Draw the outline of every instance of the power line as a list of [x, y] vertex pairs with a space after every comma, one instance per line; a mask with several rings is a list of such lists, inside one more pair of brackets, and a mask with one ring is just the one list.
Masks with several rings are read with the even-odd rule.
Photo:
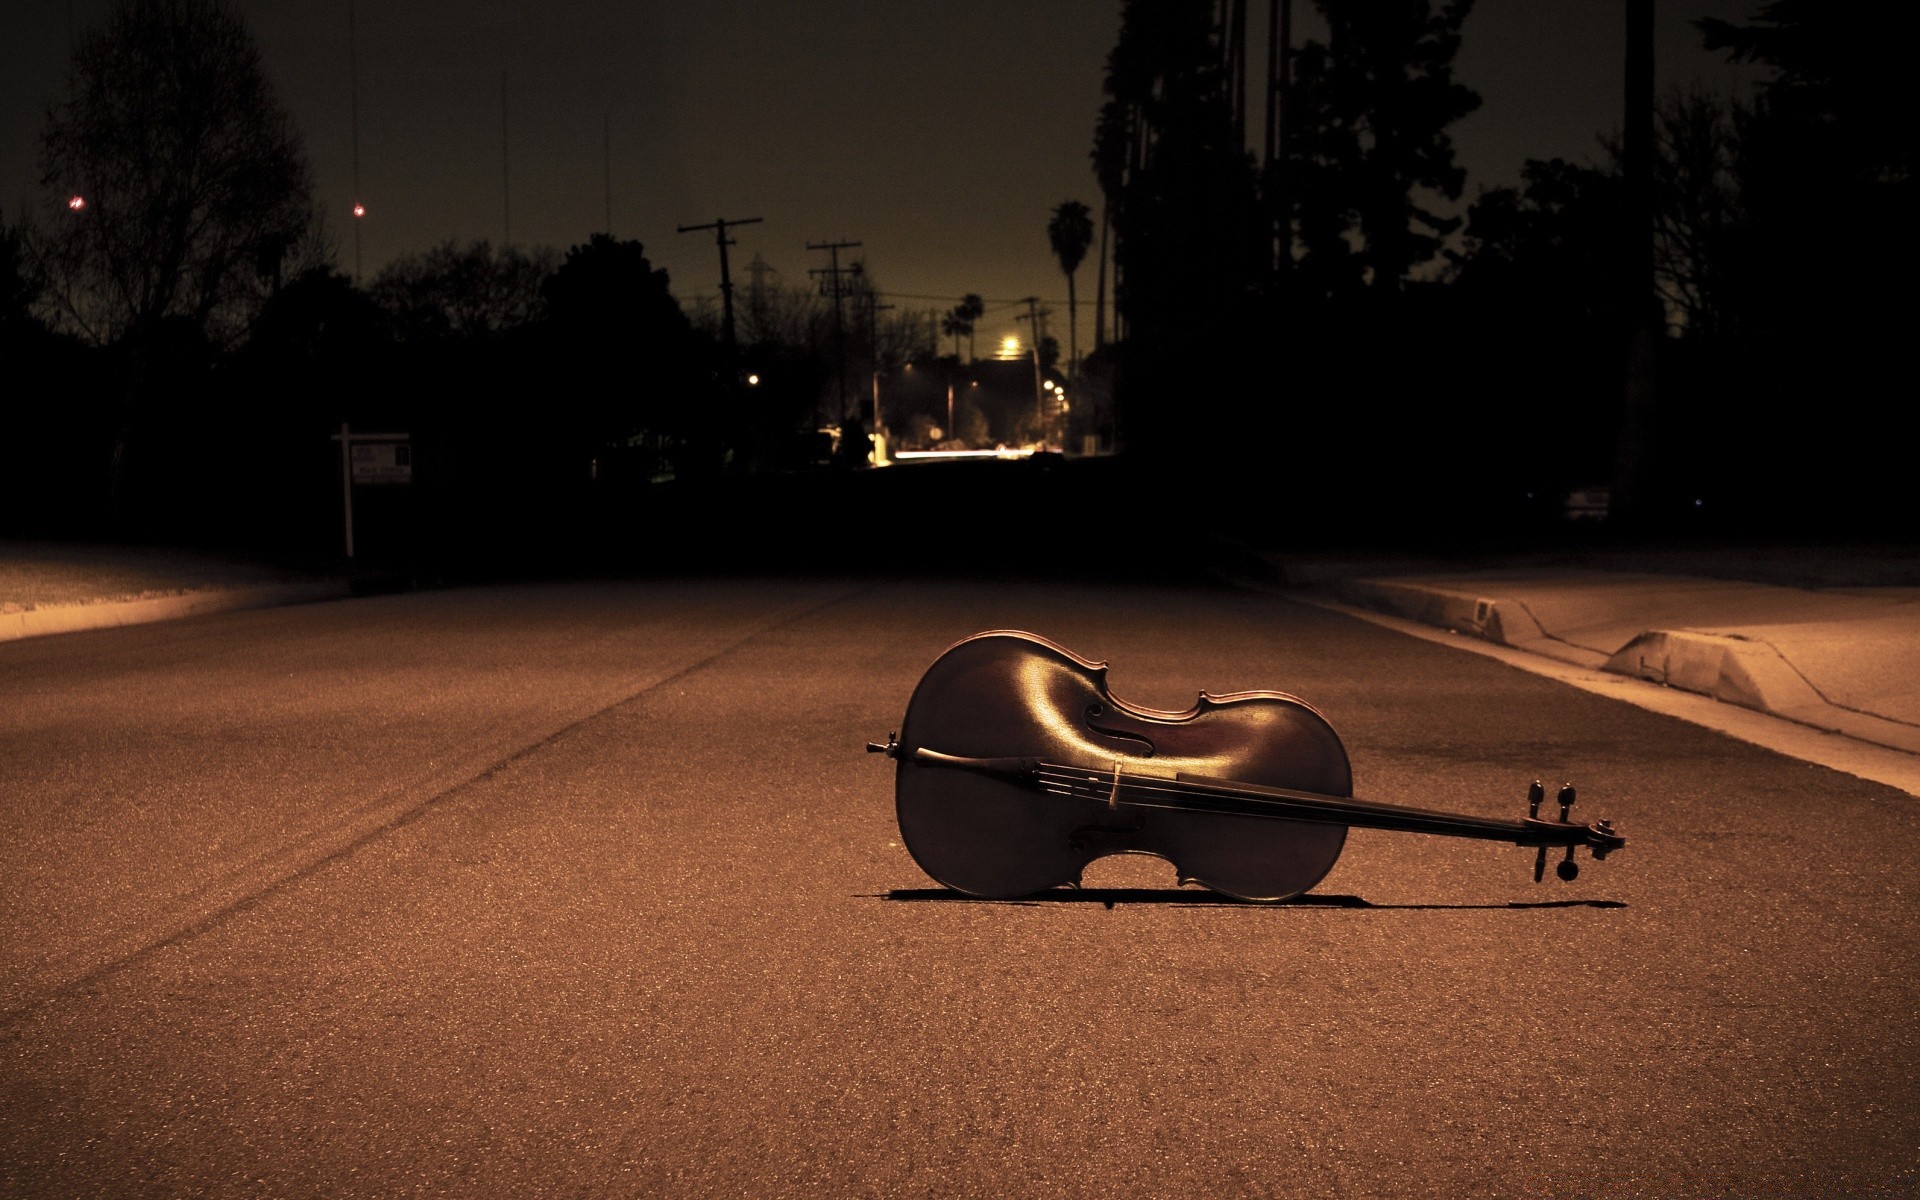
[[[903, 299], [941, 301], [960, 303], [966, 296], [918, 294], [888, 291], [888, 295]], [[991, 298], [983, 299], [983, 303], [999, 307], [1023, 307], [1027, 302], [1027, 297], [1009, 299]], [[1056, 299], [1040, 298], [1040, 302], [1046, 304], [1066, 304], [1065, 299]]]

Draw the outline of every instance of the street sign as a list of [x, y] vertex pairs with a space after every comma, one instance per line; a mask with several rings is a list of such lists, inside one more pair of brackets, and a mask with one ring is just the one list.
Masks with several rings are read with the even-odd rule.
[[354, 434], [348, 424], [343, 422], [338, 433], [330, 437], [341, 445], [341, 483], [345, 555], [349, 560], [355, 557], [353, 491], [355, 484], [407, 484], [411, 482], [411, 453], [409, 435], [404, 432], [391, 432]]
[[351, 465], [352, 481], [356, 484], [406, 484], [412, 482], [411, 445], [405, 442], [358, 442], [351, 446]]

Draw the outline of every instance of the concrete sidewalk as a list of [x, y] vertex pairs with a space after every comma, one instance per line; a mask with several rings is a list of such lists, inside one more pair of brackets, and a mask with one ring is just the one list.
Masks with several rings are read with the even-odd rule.
[[323, 572], [278, 566], [201, 552], [151, 548], [0, 541], [0, 641], [174, 619], [216, 612], [340, 598], [351, 594], [348, 579]]
[[1569, 567], [1526, 567], [1464, 571], [1327, 571], [1312, 590], [1353, 606], [1397, 616], [1573, 665], [1649, 680], [1875, 745], [1920, 755], [1920, 585], [1802, 587], [1691, 575]]

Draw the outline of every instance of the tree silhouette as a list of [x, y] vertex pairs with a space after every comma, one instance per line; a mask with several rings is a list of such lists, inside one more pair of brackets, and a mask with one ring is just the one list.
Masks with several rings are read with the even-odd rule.
[[1885, 380], [1907, 376], [1912, 305], [1888, 298], [1890, 289], [1907, 289], [1920, 266], [1920, 175], [1916, 175], [1908, 61], [1920, 32], [1920, 10], [1912, 5], [1825, 4], [1799, 0], [1755, 4], [1748, 22], [1701, 21], [1705, 46], [1773, 69], [1752, 103], [1734, 110], [1731, 173], [1738, 209], [1717, 258], [1720, 331], [1727, 339], [1707, 383], [1721, 393], [1722, 416], [1768, 411], [1792, 414], [1794, 437], [1752, 446], [1753, 460], [1774, 469], [1748, 471], [1748, 500], [1776, 528], [1816, 529], [1815, 521], [1852, 533], [1877, 525], [1906, 535], [1919, 512], [1902, 439], [1859, 435], [1885, 425]]
[[113, 417], [107, 494], [115, 519], [127, 514], [128, 459], [140, 426], [170, 390], [185, 395], [202, 388], [206, 354], [238, 341], [295, 252], [309, 262], [321, 257], [307, 165], [290, 121], [272, 94], [253, 36], [238, 13], [219, 0], [121, 0], [102, 26], [84, 33], [72, 55], [70, 98], [50, 110], [41, 137], [40, 211], [25, 233], [28, 258], [46, 288], [43, 304], [58, 323], [97, 345], [117, 345], [122, 387]]
[[957, 362], [960, 352], [960, 338], [971, 337], [973, 330], [972, 322], [960, 316], [960, 310], [957, 306], [948, 310], [941, 318], [940, 327], [943, 334], [954, 338], [954, 356]]
[[1673, 93], [1656, 106], [1654, 116], [1655, 155], [1651, 167], [1655, 283], [1664, 303], [1668, 325], [1686, 336], [1714, 337], [1726, 326], [1736, 300], [1728, 272], [1732, 269], [1744, 213], [1735, 171], [1738, 152], [1737, 111], [1715, 95], [1698, 89]]
[[418, 254], [396, 258], [374, 279], [369, 290], [377, 301], [393, 315], [402, 339], [416, 341], [442, 337], [487, 338], [527, 324], [543, 313], [542, 285], [555, 266], [553, 250], [541, 246], [530, 251], [508, 246], [496, 251], [487, 240], [461, 246], [451, 239]]
[[1110, 98], [1096, 131], [1095, 174], [1118, 192], [1109, 198], [1114, 217], [1118, 314], [1130, 337], [1145, 334], [1149, 341], [1217, 340], [1220, 321], [1245, 305], [1263, 275], [1261, 223], [1251, 158], [1234, 134], [1232, 101], [1212, 6], [1177, 0], [1131, 0], [1123, 9], [1120, 37], [1109, 59], [1106, 86]]
[[1056, 207], [1047, 230], [1051, 249], [1067, 278], [1069, 302], [1069, 374], [1073, 372], [1078, 360], [1075, 273], [1091, 243], [1093, 232], [1090, 209], [1079, 201], [1065, 201]]
[[1471, 0], [1448, 0], [1436, 9], [1431, 0], [1315, 0], [1329, 30], [1325, 42], [1309, 41], [1298, 50], [1290, 99], [1287, 177], [1294, 183], [1289, 199], [1302, 253], [1298, 269], [1308, 293], [1335, 297], [1365, 285], [1380, 293], [1398, 292], [1417, 269], [1435, 259], [1461, 220], [1440, 214], [1420, 193], [1458, 200], [1464, 187], [1464, 171], [1456, 165], [1447, 127], [1479, 106], [1479, 96], [1453, 78], [1453, 61]]
[[20, 231], [0, 221], [0, 328], [11, 328], [32, 322], [32, 309], [43, 289], [27, 269]]
[[968, 356], [970, 361], [975, 359], [974, 339], [976, 323], [985, 315], [985, 305], [983, 299], [977, 294], [969, 293], [964, 295], [961, 301], [952, 311], [953, 315], [964, 324], [964, 331], [968, 339]]
[[1099, 257], [1097, 272], [1094, 343], [1096, 352], [1107, 343], [1107, 320], [1108, 274], [1111, 261], [1109, 242], [1113, 219], [1131, 162], [1133, 107], [1115, 96], [1103, 105], [1096, 127], [1092, 153], [1095, 176], [1102, 198]]
[[291, 122], [274, 97], [252, 35], [240, 16], [220, 0], [122, 0], [101, 28], [84, 33], [73, 55], [71, 99], [51, 111], [42, 135], [43, 213], [28, 241], [59, 316], [97, 344], [147, 334], [166, 318], [182, 318], [219, 342], [238, 339], [289, 251], [303, 243], [316, 228], [308, 168]]
[[1862, 12], [1854, 5], [1775, 0], [1756, 6], [1756, 16], [1745, 26], [1712, 19], [1699, 22], [1707, 49], [1725, 50], [1733, 60], [1764, 64], [1775, 71], [1751, 107], [1736, 113], [1737, 138], [1733, 166], [1743, 212], [1742, 322], [1752, 332], [1791, 336], [1811, 326], [1836, 333], [1876, 323], [1892, 309], [1876, 296], [1884, 280], [1910, 278], [1920, 246], [1912, 216], [1920, 202], [1910, 108], [1908, 60], [1920, 31], [1920, 14], [1909, 4]]
[[540, 285], [547, 334], [565, 375], [589, 383], [566, 389], [560, 419], [586, 453], [599, 445], [622, 442], [643, 430], [683, 437], [713, 434], [701, 427], [703, 415], [712, 409], [708, 378], [713, 341], [699, 336], [670, 290], [667, 272], [652, 266], [640, 242], [595, 233], [587, 244], [571, 247], [562, 262]]
[[1480, 309], [1612, 329], [1625, 319], [1625, 302], [1618, 268], [1618, 229], [1624, 198], [1618, 173], [1557, 160], [1528, 160], [1522, 169], [1523, 187], [1490, 190], [1468, 207], [1464, 251], [1456, 256], [1455, 285]]
[[1242, 365], [1234, 360], [1269, 261], [1267, 223], [1261, 214], [1252, 160], [1235, 132], [1234, 107], [1216, 6], [1184, 0], [1127, 0], [1104, 83], [1108, 97], [1095, 130], [1094, 165], [1112, 222], [1116, 329], [1125, 335], [1115, 393], [1121, 436], [1130, 447], [1184, 470], [1200, 462], [1199, 441], [1219, 425], [1218, 408], [1230, 403], [1227, 385]]

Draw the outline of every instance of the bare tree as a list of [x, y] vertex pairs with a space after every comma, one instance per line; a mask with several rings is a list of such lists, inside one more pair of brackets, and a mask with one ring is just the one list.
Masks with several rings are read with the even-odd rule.
[[1654, 110], [1656, 158], [1653, 164], [1654, 256], [1655, 284], [1662, 296], [1669, 324], [1688, 334], [1712, 336], [1725, 324], [1729, 287], [1724, 259], [1736, 242], [1743, 213], [1736, 174], [1738, 146], [1736, 122], [1744, 116], [1743, 109], [1697, 88], [1672, 93]]
[[43, 211], [27, 235], [30, 254], [45, 281], [51, 315], [99, 344], [145, 335], [167, 318], [183, 318], [217, 342], [235, 340], [287, 267], [319, 255], [308, 166], [290, 121], [272, 93], [253, 36], [240, 16], [221, 0], [121, 0], [103, 25], [84, 34], [73, 54], [70, 99], [49, 112], [41, 138]]

